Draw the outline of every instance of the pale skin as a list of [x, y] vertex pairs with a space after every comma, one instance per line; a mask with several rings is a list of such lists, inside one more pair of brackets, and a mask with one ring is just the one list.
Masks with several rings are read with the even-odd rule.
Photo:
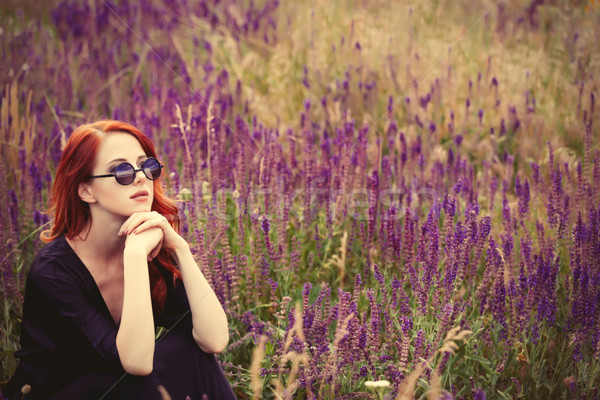
[[[165, 216], [150, 210], [153, 197], [153, 183], [140, 171], [131, 185], [122, 186], [113, 178], [91, 179], [79, 185], [79, 197], [90, 205], [91, 220], [81, 233], [72, 239], [67, 239], [72, 248], [90, 271], [97, 284], [118, 328], [116, 343], [122, 365], [126, 372], [135, 375], [147, 375], [152, 372], [155, 340], [154, 316], [152, 310], [148, 266], [148, 262], [156, 256], [161, 248], [170, 250], [181, 273], [191, 310], [193, 324], [192, 335], [199, 347], [207, 353], [219, 353], [224, 350], [229, 340], [227, 317], [218, 299], [194, 259], [187, 243], [172, 227]], [[111, 173], [110, 169], [120, 162], [128, 162], [137, 167], [146, 157], [138, 141], [131, 135], [121, 132], [111, 132], [106, 134], [101, 144], [94, 164], [93, 175]]]

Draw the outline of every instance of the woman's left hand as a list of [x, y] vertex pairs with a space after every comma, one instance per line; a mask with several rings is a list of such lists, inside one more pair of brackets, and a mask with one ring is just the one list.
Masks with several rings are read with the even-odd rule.
[[188, 245], [185, 241], [173, 228], [166, 217], [155, 211], [151, 212], [138, 212], [131, 215], [122, 225], [119, 232], [119, 236], [124, 236], [132, 234], [137, 234], [150, 228], [157, 227], [163, 230], [163, 238], [162, 245], [151, 254], [155, 257], [160, 249], [163, 248], [171, 250], [174, 250], [178, 247]]

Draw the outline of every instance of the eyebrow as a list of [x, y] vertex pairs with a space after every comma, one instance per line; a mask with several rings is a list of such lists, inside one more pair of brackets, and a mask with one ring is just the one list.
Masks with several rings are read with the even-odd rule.
[[[118, 159], [114, 159], [107, 163], [105, 166], [111, 165], [112, 163], [119, 162], [128, 162], [126, 159], [122, 158], [116, 158]], [[138, 162], [142, 160], [142, 159], [146, 159], [149, 157], [146, 155], [140, 155], [137, 159]]]

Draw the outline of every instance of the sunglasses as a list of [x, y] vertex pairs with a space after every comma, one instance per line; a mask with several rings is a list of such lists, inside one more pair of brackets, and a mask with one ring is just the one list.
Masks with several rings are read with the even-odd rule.
[[119, 184], [124, 185], [129, 185], [134, 182], [136, 176], [139, 171], [143, 171], [144, 175], [150, 180], [155, 180], [159, 178], [163, 167], [157, 159], [153, 157], [149, 157], [141, 163], [141, 168], [137, 169], [132, 165], [130, 163], [124, 162], [117, 165], [111, 174], [90, 176], [87, 178], [97, 178], [114, 177]]

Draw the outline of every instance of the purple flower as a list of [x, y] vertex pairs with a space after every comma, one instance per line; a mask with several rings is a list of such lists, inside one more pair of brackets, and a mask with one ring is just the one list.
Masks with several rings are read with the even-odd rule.
[[463, 187], [463, 183], [462, 180], [459, 179], [453, 187], [452, 191], [455, 196], [457, 196], [461, 191]]
[[506, 292], [504, 282], [504, 272], [503, 268], [499, 268], [498, 273], [497, 271], [494, 287], [494, 302], [492, 306], [492, 313], [496, 322], [502, 326], [500, 336], [507, 339], [507, 331], [506, 326], [505, 315], [506, 305], [505, 307]]
[[456, 207], [455, 200], [453, 196], [446, 195], [445, 198], [443, 205], [444, 203], [444, 210], [449, 217], [452, 218], [455, 216]]
[[403, 335], [408, 336], [413, 327], [413, 322], [411, 316], [407, 315], [404, 315], [402, 319], [402, 329]]
[[414, 350], [413, 359], [418, 362], [420, 358], [424, 356], [425, 348], [425, 341], [424, 337], [425, 335], [423, 330], [418, 328], [414, 342], [414, 346], [415, 352]]
[[486, 239], [489, 234], [491, 230], [491, 217], [487, 216], [481, 220], [480, 225], [479, 231], [480, 233], [480, 240], [482, 241]]
[[424, 128], [424, 124], [421, 121], [418, 115], [415, 115], [415, 122], [421, 129]]
[[311, 108], [311, 101], [310, 99], [306, 99], [304, 102], [304, 108], [307, 113]]
[[377, 280], [381, 290], [385, 290], [385, 282], [383, 274], [381, 273], [379, 268], [377, 264], [373, 264], [372, 266], [374, 271], [374, 275], [376, 279]]
[[377, 223], [377, 219], [378, 211], [377, 213], [379, 186], [379, 176], [378, 171], [374, 170], [371, 175], [369, 179], [368, 195], [369, 201], [369, 205], [368, 238], [367, 245], [371, 245], [374, 239], [375, 227]]
[[401, 288], [401, 283], [398, 279], [396, 275], [394, 275], [392, 279], [391, 285], [392, 289], [391, 296], [391, 305], [395, 308], [397, 307], [398, 303], [398, 293]]
[[19, 205], [16, 192], [12, 189], [7, 193], [10, 201], [9, 206], [9, 211], [10, 219], [13, 231], [17, 238], [20, 238], [18, 218], [19, 214]]
[[454, 139], [454, 141], [457, 147], [459, 147], [461, 145], [463, 138], [463, 136], [459, 134], [460, 135], [457, 135]]
[[381, 313], [379, 305], [374, 297], [374, 293], [373, 289], [367, 289], [366, 293], [369, 301], [371, 314], [370, 325], [369, 340], [368, 338], [369, 343], [368, 346], [373, 353], [376, 353], [379, 349], [379, 333], [381, 326], [381, 320], [380, 315]]
[[499, 136], [502, 136], [507, 134], [507, 131], [504, 118], [502, 118], [501, 121]]
[[426, 274], [427, 286], [427, 291], [431, 282], [432, 277], [437, 273], [438, 269], [439, 241], [439, 231], [436, 219], [431, 219], [430, 224], [429, 222], [430, 227], [428, 231], [429, 235], [429, 240], [430, 244], [429, 248], [428, 267]]
[[511, 211], [506, 194], [504, 192], [503, 197], [503, 204], [502, 208], [503, 216], [503, 221], [506, 226], [510, 226], [511, 220]]
[[530, 189], [528, 179], [526, 178], [521, 189], [519, 197], [519, 213], [521, 218], [523, 218], [528, 214], [530, 197]]
[[481, 389], [477, 389], [473, 394], [473, 400], [486, 400], [486, 396], [485, 392]]
[[425, 96], [420, 98], [419, 101], [421, 108], [425, 109], [427, 108], [427, 104], [430, 102], [431, 98], [431, 94], [429, 93]]
[[304, 287], [302, 292], [303, 300], [303, 309], [307, 309], [309, 304], [308, 299], [310, 292], [312, 288], [312, 283], [308, 282], [305, 282]]
[[436, 124], [432, 121], [430, 121], [429, 128], [430, 133], [433, 134], [436, 130]]

